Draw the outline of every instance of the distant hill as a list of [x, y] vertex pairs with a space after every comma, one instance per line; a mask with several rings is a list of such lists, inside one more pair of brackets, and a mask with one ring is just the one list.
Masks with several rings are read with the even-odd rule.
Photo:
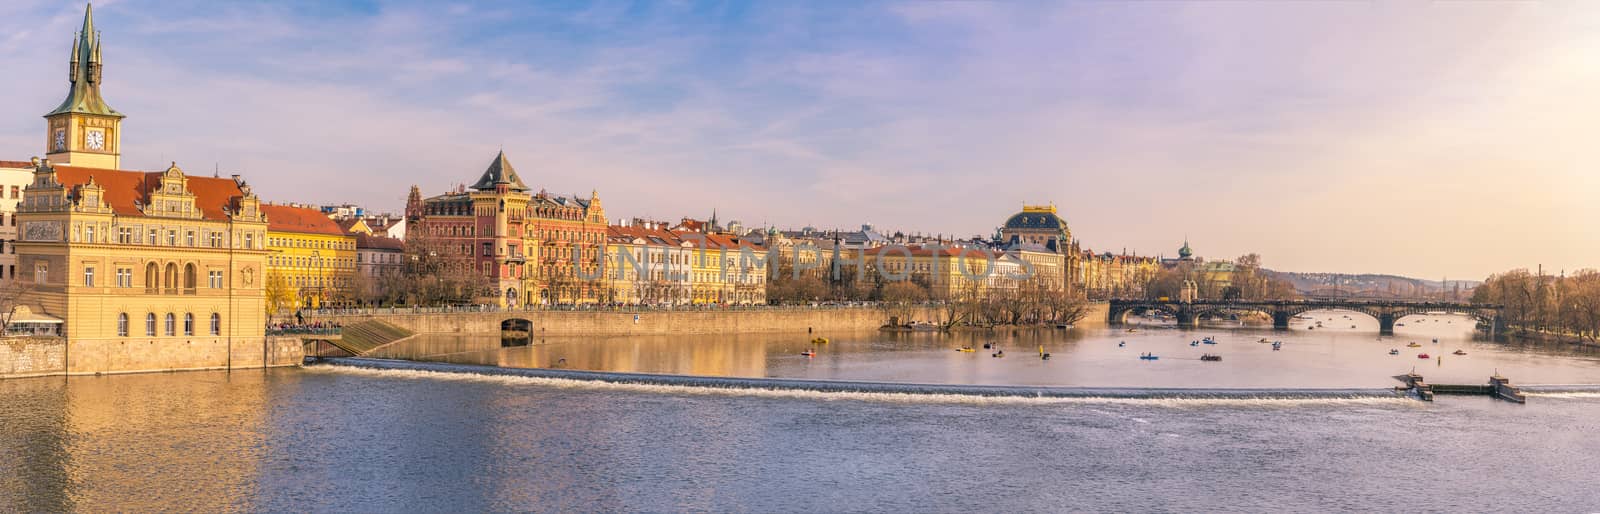
[[1269, 275], [1289, 282], [1303, 295], [1317, 297], [1403, 298], [1430, 299], [1453, 299], [1464, 300], [1471, 297], [1472, 290], [1482, 281], [1460, 280], [1449, 280], [1447, 284], [1437, 280], [1430, 280], [1383, 274], [1345, 274], [1321, 273], [1284, 272], [1264, 270]]

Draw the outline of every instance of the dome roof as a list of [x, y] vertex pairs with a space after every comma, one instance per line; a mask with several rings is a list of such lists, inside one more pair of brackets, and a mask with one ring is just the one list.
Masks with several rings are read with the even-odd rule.
[[1005, 222], [1004, 228], [1013, 229], [1044, 229], [1059, 230], [1064, 229], [1068, 226], [1065, 221], [1055, 214], [1050, 212], [1034, 212], [1024, 211], [1014, 215]]
[[1187, 258], [1191, 257], [1193, 253], [1191, 249], [1187, 240], [1185, 240], [1184, 244], [1179, 250], [1179, 254], [1180, 258]]

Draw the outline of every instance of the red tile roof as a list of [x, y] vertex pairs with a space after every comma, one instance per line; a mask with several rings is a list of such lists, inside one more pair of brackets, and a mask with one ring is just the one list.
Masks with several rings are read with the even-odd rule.
[[356, 247], [359, 249], [372, 249], [404, 251], [404, 242], [398, 239], [389, 237], [368, 235], [360, 232], [354, 234], [356, 241]]
[[261, 209], [268, 219], [268, 230], [273, 231], [331, 235], [347, 235], [333, 220], [319, 210], [307, 208], [268, 204], [262, 204]]
[[[103, 199], [119, 216], [143, 216], [139, 206], [149, 204], [149, 191], [159, 188], [162, 172], [146, 172], [90, 168], [61, 165], [52, 167], [56, 173], [56, 180], [70, 190], [87, 183], [91, 178], [104, 189]], [[225, 208], [232, 208], [243, 194], [236, 182], [230, 179], [195, 176], [186, 176], [189, 191], [195, 195], [196, 207], [201, 210], [203, 218], [211, 220], [228, 220]]]
[[33, 166], [30, 161], [12, 161], [0, 160], [0, 168], [32, 168]]

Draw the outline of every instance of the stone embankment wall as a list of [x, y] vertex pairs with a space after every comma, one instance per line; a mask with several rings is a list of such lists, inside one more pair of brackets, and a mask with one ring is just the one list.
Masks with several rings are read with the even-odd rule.
[[[480, 335], [499, 334], [502, 322], [511, 319], [524, 319], [532, 322], [534, 336], [610, 336], [732, 333], [821, 332], [870, 330], [882, 327], [889, 318], [883, 310], [871, 307], [848, 308], [783, 308], [715, 311], [515, 311], [468, 313], [413, 313], [403, 310], [388, 312], [331, 316], [308, 316], [306, 322], [335, 322], [347, 325], [369, 319], [378, 319], [420, 334], [449, 334]], [[1105, 326], [1109, 306], [1104, 301], [1090, 304], [1087, 315], [1076, 325], [1082, 327]], [[910, 320], [937, 321], [943, 316], [940, 309], [916, 309]]]
[[0, 341], [0, 378], [15, 378], [37, 376], [196, 370], [225, 370], [302, 365], [304, 357], [302, 341], [295, 337], [268, 337], [254, 340], [234, 340], [231, 345], [227, 340], [96, 340], [68, 341], [61, 338], [5, 338]]
[[66, 367], [66, 342], [60, 338], [18, 337], [0, 338], [0, 378], [25, 377], [55, 375], [64, 374]]
[[[420, 334], [499, 334], [502, 322], [513, 318], [531, 321], [536, 336], [576, 336], [583, 335], [608, 336], [682, 334], [739, 333], [869, 330], [881, 327], [887, 318], [882, 310], [871, 308], [830, 308], [826, 309], [770, 309], [714, 311], [651, 311], [629, 312], [597, 311], [514, 311], [471, 313], [409, 313], [405, 312], [353, 315], [308, 317], [307, 321], [333, 321], [346, 325], [366, 319], [378, 319]], [[917, 312], [912, 319], [932, 320], [937, 318], [937, 312]]]

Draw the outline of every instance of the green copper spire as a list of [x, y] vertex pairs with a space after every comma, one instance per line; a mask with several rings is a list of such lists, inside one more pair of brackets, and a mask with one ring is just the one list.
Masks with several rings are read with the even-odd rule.
[[94, 29], [91, 4], [86, 7], [83, 25], [74, 42], [70, 64], [69, 77], [72, 87], [67, 97], [60, 106], [44, 116], [50, 116], [66, 113], [83, 113], [119, 117], [125, 116], [108, 106], [101, 97], [100, 89], [101, 79], [101, 43], [99, 33]]

